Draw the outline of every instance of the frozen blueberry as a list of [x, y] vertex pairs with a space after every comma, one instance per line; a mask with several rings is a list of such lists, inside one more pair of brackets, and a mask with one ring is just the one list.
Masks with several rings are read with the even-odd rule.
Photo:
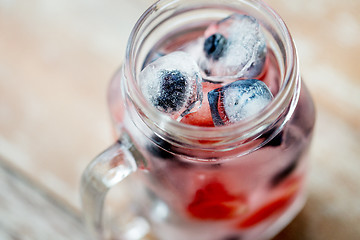
[[159, 108], [166, 112], [174, 112], [179, 110], [184, 103], [185, 99], [186, 87], [186, 78], [180, 71], [176, 70], [169, 71], [164, 69], [161, 75], [160, 95], [154, 100], [154, 105]]
[[158, 58], [146, 66], [139, 74], [139, 84], [145, 98], [155, 107], [159, 110], [172, 116], [176, 119], [185, 115], [193, 109], [195, 109], [201, 105], [202, 97], [202, 91], [200, 71], [195, 61], [190, 55], [184, 52], [177, 51]]
[[266, 84], [259, 80], [253, 79], [248, 79], [246, 80], [239, 80], [231, 83], [223, 87], [212, 90], [208, 93], [208, 97], [212, 118], [215, 126], [218, 126], [237, 122], [254, 115], [259, 112], [268, 105], [273, 98], [272, 94]]
[[200, 67], [208, 76], [245, 78], [256, 78], [263, 70], [265, 63], [267, 51], [267, 45], [265, 36], [262, 31], [261, 26], [257, 20], [251, 16], [239, 14], [234, 14], [209, 26], [205, 33], [205, 37], [206, 38], [204, 49], [206, 54], [200, 58], [199, 63]]
[[218, 60], [223, 54], [223, 53], [225, 50], [227, 42], [226, 38], [222, 35], [218, 33], [215, 33], [206, 39], [204, 43], [204, 50], [208, 58], [213, 58], [211, 59]]

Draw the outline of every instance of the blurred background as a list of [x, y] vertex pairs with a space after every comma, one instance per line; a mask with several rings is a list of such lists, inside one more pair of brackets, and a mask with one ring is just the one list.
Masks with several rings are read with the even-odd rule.
[[[0, 0], [0, 161], [5, 162], [26, 175], [44, 189], [75, 210], [79, 209], [79, 181], [82, 172], [90, 160], [112, 143], [113, 139], [107, 107], [106, 94], [108, 83], [124, 57], [126, 42], [133, 25], [144, 10], [155, 1], [147, 0], [112, 0], [106, 1], [84, 0], [35, 0], [31, 1], [15, 0]], [[302, 75], [313, 96], [317, 109], [317, 122], [313, 145], [310, 154], [312, 161], [309, 184], [309, 201], [299, 216], [277, 239], [360, 239], [360, 173], [360, 50], [360, 0], [267, 0], [266, 2], [280, 14], [287, 24], [298, 47]], [[0, 195], [0, 203], [6, 193], [2, 191]]]

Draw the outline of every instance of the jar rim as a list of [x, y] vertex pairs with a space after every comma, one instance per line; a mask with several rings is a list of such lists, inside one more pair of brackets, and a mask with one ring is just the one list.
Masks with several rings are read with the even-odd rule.
[[151, 19], [158, 10], [171, 8], [175, 4], [180, 5], [183, 0], [160, 0], [147, 9], [139, 19], [135, 25], [130, 35], [126, 50], [126, 56], [123, 68], [125, 78], [127, 79], [124, 85], [132, 102], [141, 116], [142, 120], [157, 134], [165, 138], [169, 138], [177, 142], [192, 142], [201, 139], [206, 140], [223, 139], [222, 143], [230, 141], [234, 142], [258, 135], [276, 121], [279, 117], [291, 104], [294, 99], [295, 88], [300, 83], [297, 54], [293, 40], [286, 25], [279, 15], [271, 8], [266, 4], [261, 1], [255, 0], [234, 0], [234, 2], [245, 2], [256, 8], [256, 10], [264, 14], [275, 23], [282, 35], [283, 43], [283, 47], [287, 56], [283, 56], [284, 62], [284, 70], [281, 87], [273, 99], [261, 112], [239, 122], [219, 127], [208, 127], [186, 124], [175, 121], [165, 114], [159, 114], [159, 111], [151, 105], [142, 94], [140, 89], [136, 83], [136, 72], [135, 68], [136, 54], [136, 46], [143, 29], [147, 27], [145, 23]]

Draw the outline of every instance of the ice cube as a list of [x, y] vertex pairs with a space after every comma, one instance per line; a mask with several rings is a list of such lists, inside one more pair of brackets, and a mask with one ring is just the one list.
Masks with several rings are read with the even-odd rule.
[[208, 28], [205, 32], [205, 38], [202, 57], [200, 57], [199, 64], [201, 69], [209, 76], [231, 77], [240, 78], [253, 78], [257, 76], [262, 72], [265, 61], [267, 49], [265, 37], [261, 30], [260, 25], [254, 17], [240, 14], [234, 14], [230, 16], [208, 27]]
[[253, 79], [248, 79], [246, 80], [238, 80], [227, 85], [213, 90], [208, 93], [208, 98], [212, 117], [215, 126], [219, 126], [237, 122], [254, 115], [266, 107], [273, 98], [273, 96], [266, 84], [259, 80]]
[[189, 54], [180, 51], [176, 51], [161, 57], [152, 62], [141, 71], [139, 75], [140, 82], [139, 83], [143, 94], [148, 101], [159, 110], [170, 115], [175, 119], [179, 120], [184, 116], [192, 111], [197, 109], [201, 104], [202, 98], [202, 91], [200, 71], [197, 64]]

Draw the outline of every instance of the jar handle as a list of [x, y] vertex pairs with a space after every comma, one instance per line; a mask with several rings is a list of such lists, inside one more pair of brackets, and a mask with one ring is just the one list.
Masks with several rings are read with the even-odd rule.
[[96, 239], [105, 239], [105, 233], [103, 221], [104, 203], [108, 190], [136, 171], [140, 162], [144, 163], [144, 159], [132, 143], [129, 135], [124, 131], [117, 142], [116, 142], [95, 158], [87, 167], [82, 175], [81, 184], [81, 191], [82, 211], [85, 222], [92, 236]]

